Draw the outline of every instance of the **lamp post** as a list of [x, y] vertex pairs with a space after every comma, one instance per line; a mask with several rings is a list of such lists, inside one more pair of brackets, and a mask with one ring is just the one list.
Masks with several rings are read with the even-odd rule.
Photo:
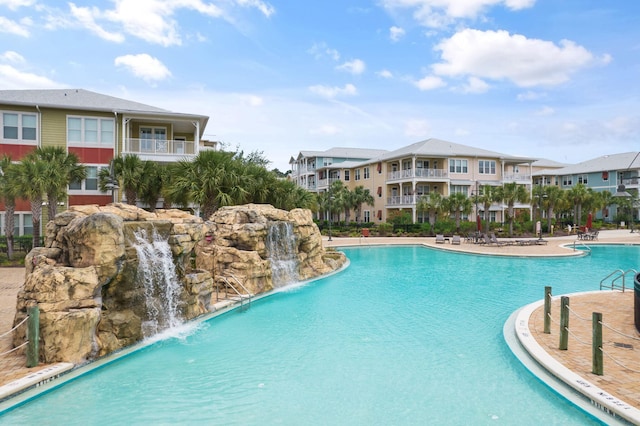
[[542, 240], [542, 229], [541, 225], [542, 221], [542, 199], [547, 198], [547, 194], [543, 194], [542, 188], [543, 188], [542, 184], [540, 184], [538, 193], [535, 197], [538, 199], [537, 204], [539, 212], [539, 221], [534, 224], [534, 226], [538, 227], [538, 223], [540, 223], [539, 230], [537, 228], [536, 230], [539, 237], [539, 240]]

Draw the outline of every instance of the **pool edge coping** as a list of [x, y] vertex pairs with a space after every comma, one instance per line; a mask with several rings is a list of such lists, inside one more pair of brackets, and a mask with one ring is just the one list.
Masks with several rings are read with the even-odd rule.
[[[543, 304], [545, 300], [539, 300], [523, 307], [514, 312], [505, 326], [505, 339], [507, 339], [507, 333], [511, 331], [516, 337], [519, 344], [527, 356], [549, 374], [559, 380], [570, 389], [587, 399], [596, 411], [586, 409], [584, 405], [578, 404], [565, 392], [552, 385], [537, 373], [531, 369], [529, 365], [516, 354], [513, 347], [509, 345], [513, 353], [529, 371], [564, 397], [590, 414], [601, 420], [621, 420], [635, 424], [640, 424], [640, 410], [628, 403], [610, 394], [583, 377], [569, 369], [549, 354], [535, 339], [530, 331], [529, 320], [533, 312]], [[586, 292], [572, 293], [572, 295], [582, 295], [599, 293], [602, 291], [590, 291]], [[513, 329], [507, 331], [509, 320], [513, 320]], [[598, 416], [593, 413], [601, 413], [607, 417]]]

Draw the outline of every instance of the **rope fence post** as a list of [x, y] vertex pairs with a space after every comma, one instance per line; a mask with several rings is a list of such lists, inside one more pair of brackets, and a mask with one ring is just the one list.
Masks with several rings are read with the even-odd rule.
[[592, 373], [598, 375], [603, 375], [603, 371], [604, 367], [603, 362], [603, 353], [602, 346], [603, 342], [602, 325], [602, 313], [594, 312], [592, 314]]
[[570, 298], [567, 296], [562, 296], [561, 299], [560, 325], [560, 335], [559, 350], [568, 350], [568, 344], [569, 330], [568, 332], [569, 324], [569, 302]]
[[545, 286], [544, 297], [544, 334], [551, 334], [550, 326], [551, 327], [551, 294], [552, 286]]
[[30, 368], [38, 366], [39, 360], [39, 310], [38, 306], [33, 306], [28, 308], [27, 336], [28, 344], [26, 349], [27, 367]]

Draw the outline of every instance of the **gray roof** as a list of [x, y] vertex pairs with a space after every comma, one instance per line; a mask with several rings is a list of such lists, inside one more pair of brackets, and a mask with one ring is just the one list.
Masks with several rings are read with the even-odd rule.
[[542, 158], [544, 159], [539, 159], [532, 164], [533, 167], [542, 167], [552, 169], [557, 168], [561, 168], [570, 166], [570, 164], [557, 162], [553, 160]]
[[25, 105], [36, 105], [43, 107], [74, 109], [72, 108], [110, 111], [122, 111], [164, 113], [171, 113], [170, 111], [152, 106], [106, 95], [82, 89], [52, 89], [50, 90], [0, 90], [0, 103], [6, 104]]
[[640, 169], [640, 152], [630, 152], [626, 153], [607, 155], [602, 156], [573, 165], [568, 166], [563, 168], [554, 170], [554, 174], [561, 175], [570, 175], [584, 173], [607, 171], [620, 171], [630, 169]]
[[338, 147], [334, 147], [324, 151], [300, 151], [297, 159], [303, 158], [324, 157], [367, 160], [376, 157], [388, 152], [388, 150], [376, 149], [360, 148]]
[[446, 158], [451, 157], [474, 157], [499, 158], [507, 161], [524, 162], [528, 162], [535, 161], [535, 158], [518, 157], [496, 152], [442, 140], [433, 138], [409, 145], [383, 155], [376, 160], [382, 161], [415, 155], [430, 156], [434, 156]]

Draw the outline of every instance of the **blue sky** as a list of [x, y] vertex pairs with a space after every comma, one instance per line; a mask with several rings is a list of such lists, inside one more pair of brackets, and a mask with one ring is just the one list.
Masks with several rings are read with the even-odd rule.
[[275, 168], [288, 170], [288, 159], [302, 150], [324, 150], [335, 146], [394, 149], [432, 137], [514, 155], [539, 157], [572, 164], [602, 155], [638, 150], [640, 146], [640, 2], [633, 0], [210, 0], [138, 0], [76, 1], [0, 0], [0, 89], [83, 88], [172, 110], [211, 116], [204, 136], [224, 143], [228, 149], [262, 150]]

